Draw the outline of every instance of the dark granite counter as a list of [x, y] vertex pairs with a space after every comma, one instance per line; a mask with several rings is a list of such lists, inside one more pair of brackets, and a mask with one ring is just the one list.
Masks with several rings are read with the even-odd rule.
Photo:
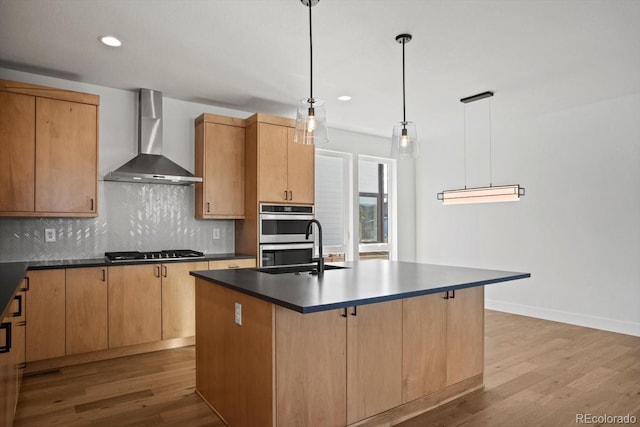
[[376, 260], [358, 262], [331, 263], [350, 267], [346, 269], [328, 270], [320, 277], [304, 273], [269, 274], [252, 269], [203, 271], [190, 272], [194, 276], [302, 313], [307, 313], [374, 303], [478, 286], [526, 278], [530, 277], [530, 273], [493, 270], [426, 264]]
[[26, 272], [28, 263], [24, 262], [11, 262], [7, 263], [0, 263], [0, 322], [5, 317], [16, 292]]

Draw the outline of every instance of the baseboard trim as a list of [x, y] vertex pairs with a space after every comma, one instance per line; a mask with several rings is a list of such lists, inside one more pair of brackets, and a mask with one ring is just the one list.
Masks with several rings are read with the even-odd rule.
[[578, 313], [533, 306], [518, 304], [504, 301], [500, 301], [485, 299], [485, 308], [498, 311], [538, 318], [602, 330], [636, 336], [640, 336], [640, 323], [630, 322]]
[[195, 337], [178, 338], [154, 342], [122, 347], [87, 353], [73, 355], [50, 359], [28, 362], [25, 372], [26, 375], [49, 371], [63, 367], [104, 360], [144, 353], [189, 346], [195, 344]]

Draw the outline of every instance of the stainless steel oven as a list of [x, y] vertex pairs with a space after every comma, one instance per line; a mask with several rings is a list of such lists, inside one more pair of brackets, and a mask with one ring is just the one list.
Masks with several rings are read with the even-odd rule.
[[313, 243], [286, 243], [282, 244], [261, 244], [259, 257], [260, 261], [260, 267], [264, 267], [301, 264], [309, 264], [313, 255]]
[[260, 267], [283, 265], [304, 264], [309, 263], [313, 255], [313, 234], [306, 238], [306, 230], [310, 220], [314, 219], [314, 209], [312, 205], [285, 205], [261, 204], [259, 218], [259, 238], [260, 248], [259, 259]]
[[312, 205], [283, 205], [261, 204], [259, 218], [259, 238], [261, 244], [272, 243], [307, 242], [313, 241], [311, 235], [308, 240], [305, 237], [305, 231], [310, 220], [314, 219], [314, 210]]

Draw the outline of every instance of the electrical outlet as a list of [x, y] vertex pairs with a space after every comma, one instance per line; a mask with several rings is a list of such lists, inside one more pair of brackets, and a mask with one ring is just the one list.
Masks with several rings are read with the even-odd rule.
[[49, 243], [54, 242], [56, 242], [56, 230], [54, 229], [45, 229], [45, 242]]
[[218, 240], [216, 239], [220, 239], [220, 229], [218, 228], [214, 228], [213, 231], [213, 239]]
[[241, 326], [242, 324], [242, 305], [239, 303], [235, 303], [235, 323]]

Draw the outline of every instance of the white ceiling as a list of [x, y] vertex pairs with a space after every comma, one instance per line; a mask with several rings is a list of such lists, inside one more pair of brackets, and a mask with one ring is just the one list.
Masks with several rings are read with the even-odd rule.
[[[504, 0], [500, 1], [406, 0], [322, 0], [313, 10], [314, 62], [314, 95], [327, 101], [328, 125], [388, 137], [394, 122], [402, 120], [402, 50], [394, 36], [408, 31], [414, 38], [406, 47], [407, 120], [416, 121], [421, 138], [434, 136], [446, 131], [444, 111], [460, 107], [459, 98], [492, 89], [495, 93], [492, 103], [498, 114], [509, 117], [571, 107], [640, 91], [640, 0]], [[233, 108], [250, 112], [257, 111], [294, 117], [296, 101], [309, 95], [308, 11], [298, 0], [0, 0], [0, 66], [110, 87], [133, 90], [144, 87], [163, 91], [166, 97]], [[111, 33], [124, 41], [121, 49], [110, 48], [98, 43], [97, 36]], [[351, 102], [340, 102], [335, 98], [345, 94], [353, 97]]]

